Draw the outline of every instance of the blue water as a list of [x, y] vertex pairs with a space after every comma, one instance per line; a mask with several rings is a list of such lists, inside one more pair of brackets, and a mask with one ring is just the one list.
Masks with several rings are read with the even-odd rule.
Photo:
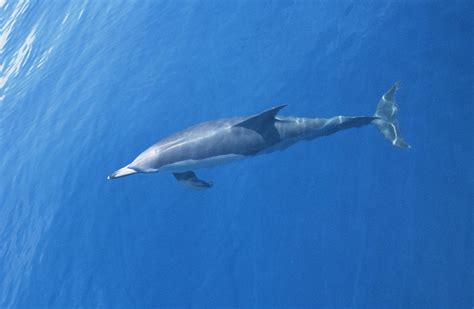
[[[0, 1], [0, 308], [130, 308], [185, 307], [470, 308], [473, 304], [473, 131], [473, 1], [117, 1]], [[381, 95], [397, 80], [403, 81], [397, 96], [401, 129], [412, 148], [408, 150], [395, 149], [372, 127], [345, 131], [332, 136], [296, 145], [288, 150], [198, 172], [200, 177], [214, 181], [214, 188], [200, 192], [183, 187], [168, 173], [138, 175], [107, 182], [106, 177], [162, 137], [196, 123], [217, 118], [252, 114], [281, 103], [289, 104], [283, 115], [320, 116], [372, 114]]]

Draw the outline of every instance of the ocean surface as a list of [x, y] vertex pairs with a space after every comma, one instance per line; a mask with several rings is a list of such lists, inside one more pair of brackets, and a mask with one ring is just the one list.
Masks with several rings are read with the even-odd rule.
[[[235, 1], [60, 1], [0, 0], [0, 308], [161, 308], [165, 307], [316, 308], [469, 308], [473, 306], [473, 158], [474, 48], [473, 1], [404, 1]], [[413, 148], [403, 150], [393, 147], [372, 127], [349, 130], [267, 155], [197, 172], [200, 177], [215, 182], [210, 190], [197, 191], [182, 186], [168, 173], [142, 174], [107, 182], [107, 175], [130, 162], [144, 149], [171, 133], [202, 121], [233, 116], [250, 115], [279, 104], [289, 104], [280, 114], [319, 117], [372, 114], [381, 95], [398, 79], [402, 86], [397, 95], [401, 131]]]

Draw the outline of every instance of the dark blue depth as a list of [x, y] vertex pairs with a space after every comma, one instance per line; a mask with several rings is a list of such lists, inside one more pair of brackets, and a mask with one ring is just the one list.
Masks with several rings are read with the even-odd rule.
[[[185, 307], [470, 308], [473, 304], [472, 272], [473, 138], [473, 1], [456, 1], [168, 1], [0, 1], [1, 48], [0, 66], [0, 308], [140, 308]], [[403, 83], [397, 97], [401, 129], [412, 148], [406, 151], [394, 148], [373, 128], [365, 127], [294, 146], [288, 150], [200, 172], [200, 177], [214, 181], [213, 189], [198, 192], [182, 186], [168, 173], [131, 176], [111, 182], [105, 178], [162, 137], [196, 123], [217, 118], [252, 114], [279, 104], [289, 104], [281, 114], [308, 116], [363, 115], [373, 113], [380, 97], [398, 79]]]

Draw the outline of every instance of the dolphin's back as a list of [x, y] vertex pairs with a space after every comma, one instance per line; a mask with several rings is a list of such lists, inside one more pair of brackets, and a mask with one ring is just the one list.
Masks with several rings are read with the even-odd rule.
[[[259, 133], [247, 128], [235, 125], [245, 119], [244, 117], [237, 117], [233, 118], [222, 119], [201, 123], [176, 133], [158, 142], [139, 155], [130, 166], [139, 170], [145, 170], [162, 169], [172, 165], [188, 163], [197, 164], [202, 160], [213, 161], [217, 158], [241, 157], [253, 155], [263, 150], [266, 146], [265, 140]], [[152, 160], [150, 165], [150, 157], [156, 157], [156, 160]]]

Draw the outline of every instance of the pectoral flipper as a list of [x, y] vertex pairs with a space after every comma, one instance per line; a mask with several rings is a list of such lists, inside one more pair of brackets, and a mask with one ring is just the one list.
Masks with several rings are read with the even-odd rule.
[[199, 179], [193, 171], [185, 171], [187, 172], [177, 173], [173, 173], [174, 177], [181, 183], [192, 188], [197, 189], [205, 189], [209, 188], [213, 186], [213, 183], [209, 181], [209, 182]]

